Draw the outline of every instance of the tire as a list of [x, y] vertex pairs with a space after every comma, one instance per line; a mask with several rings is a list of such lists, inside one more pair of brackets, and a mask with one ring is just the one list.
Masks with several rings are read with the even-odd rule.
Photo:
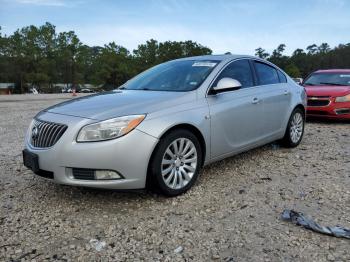
[[[153, 154], [151, 159], [148, 177], [148, 187], [153, 191], [171, 197], [182, 194], [192, 187], [198, 177], [202, 161], [202, 153], [201, 146], [196, 136], [188, 130], [182, 129], [179, 129], [172, 131], [160, 140]], [[176, 152], [175, 144], [177, 148]]]
[[305, 121], [305, 114], [303, 110], [299, 108], [295, 108], [297, 109], [294, 109], [289, 119], [285, 134], [282, 140], [281, 141], [283, 146], [290, 148], [293, 148], [299, 145], [302, 139], [304, 133]]

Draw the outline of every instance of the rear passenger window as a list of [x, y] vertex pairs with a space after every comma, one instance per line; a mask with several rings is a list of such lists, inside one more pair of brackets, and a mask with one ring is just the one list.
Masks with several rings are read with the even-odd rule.
[[279, 79], [277, 71], [274, 67], [268, 65], [260, 62], [255, 61], [254, 63], [258, 79], [259, 79], [259, 84], [262, 85], [276, 84], [280, 82]]
[[281, 83], [287, 83], [287, 79], [285, 75], [279, 70], [277, 70], [280, 82]]
[[254, 85], [254, 83], [251, 69], [248, 60], [239, 60], [234, 62], [233, 62], [226, 67], [220, 74], [215, 81], [213, 85], [214, 86], [216, 86], [219, 81], [223, 78], [227, 77], [232, 78], [239, 81], [241, 83], [242, 87], [243, 88], [250, 87]]

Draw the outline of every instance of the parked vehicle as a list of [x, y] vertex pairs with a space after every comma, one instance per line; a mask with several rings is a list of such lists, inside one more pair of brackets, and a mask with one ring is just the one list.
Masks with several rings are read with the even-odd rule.
[[42, 111], [35, 116], [27, 132], [23, 154], [25, 165], [41, 176], [49, 178], [58, 183], [80, 186], [116, 189], [136, 189], [148, 187], [170, 196], [178, 195], [189, 189], [195, 182], [202, 166], [279, 139], [286, 147], [296, 147], [303, 137], [306, 100], [304, 88], [298, 85], [275, 65], [256, 57], [231, 55], [184, 58], [164, 63], [148, 70], [133, 78], [117, 90], [84, 97], [59, 104]]
[[333, 69], [331, 70], [319, 70], [308, 76], [303, 84], [306, 90], [308, 102], [307, 103], [307, 116], [340, 119], [350, 119], [350, 69]]
[[29, 91], [30, 94], [39, 94], [38, 90], [34, 87], [32, 88], [30, 88]]
[[64, 88], [60, 91], [63, 93], [72, 93], [72, 89], [70, 88]]
[[302, 84], [303, 80], [302, 78], [291, 78], [298, 84]]
[[94, 93], [94, 91], [88, 88], [84, 88], [80, 90], [80, 93]]

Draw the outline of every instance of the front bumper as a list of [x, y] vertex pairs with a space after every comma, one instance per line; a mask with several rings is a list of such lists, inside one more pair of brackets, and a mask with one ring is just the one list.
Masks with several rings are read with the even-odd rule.
[[329, 104], [325, 106], [307, 106], [307, 110], [306, 112], [308, 117], [317, 117], [335, 119], [350, 119], [350, 102], [335, 102], [335, 98], [331, 96]]
[[[81, 126], [90, 123], [92, 120], [49, 113], [38, 116], [41, 120], [67, 124], [68, 128], [56, 144], [50, 148], [40, 149], [32, 147], [29, 140], [29, 133], [27, 134], [25, 142], [25, 148], [31, 152], [37, 154], [39, 158], [39, 167], [41, 171], [53, 173], [53, 181], [62, 184], [88, 187], [112, 189], [140, 189], [145, 187], [146, 182], [147, 170], [150, 157], [158, 141], [156, 138], [136, 129], [132, 131], [128, 134], [119, 138], [107, 141], [98, 142], [76, 143], [75, 138]], [[103, 170], [113, 170], [121, 174], [123, 178], [116, 180], [91, 180], [75, 179], [72, 175], [72, 168], [92, 169]]]

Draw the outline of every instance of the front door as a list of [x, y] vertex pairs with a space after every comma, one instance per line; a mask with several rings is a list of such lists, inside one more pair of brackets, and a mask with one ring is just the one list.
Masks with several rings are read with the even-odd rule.
[[211, 120], [211, 158], [216, 158], [228, 154], [240, 151], [245, 148], [258, 142], [264, 135], [261, 131], [264, 123], [263, 116], [263, 106], [262, 95], [260, 89], [254, 85], [254, 80], [249, 61], [244, 59], [231, 62], [219, 75], [212, 86], [215, 86], [219, 80], [225, 77], [229, 77], [238, 80], [242, 86], [240, 90], [228, 91], [212, 95], [208, 95], [207, 99], [209, 107]]

